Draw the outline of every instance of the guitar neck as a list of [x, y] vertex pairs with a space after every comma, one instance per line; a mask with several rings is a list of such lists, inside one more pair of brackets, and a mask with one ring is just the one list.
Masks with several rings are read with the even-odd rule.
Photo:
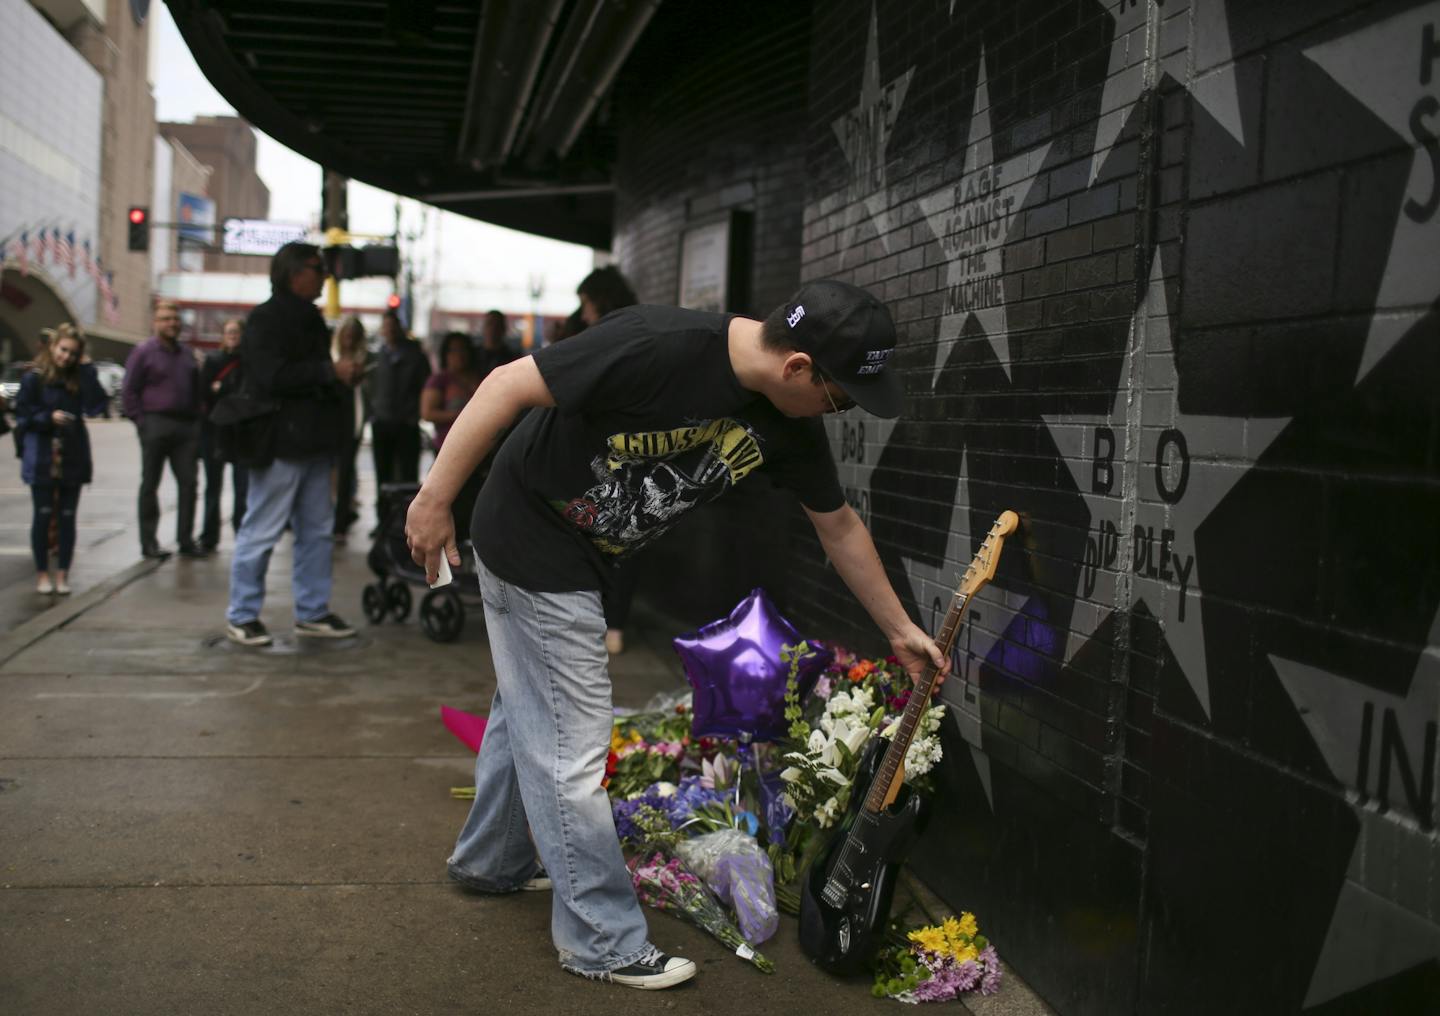
[[[1018, 527], [1019, 519], [1015, 512], [1007, 510], [1000, 515], [962, 576], [954, 594], [943, 625], [935, 640], [943, 659], [950, 659], [963, 614], [970, 601], [995, 574], [1004, 539]], [[896, 732], [867, 793], [863, 809], [878, 814], [889, 802], [891, 790], [935, 689], [938, 676], [938, 669], [932, 663], [927, 665], [914, 687]]]
[[[896, 732], [872, 783], [864, 805], [866, 810], [877, 813], [884, 808], [888, 791], [915, 735], [935, 689], [939, 671], [932, 663], [927, 665], [920, 679], [916, 682]], [[951, 655], [964, 611], [969, 601], [968, 594], [956, 591], [936, 642], [942, 656], [948, 659]]]

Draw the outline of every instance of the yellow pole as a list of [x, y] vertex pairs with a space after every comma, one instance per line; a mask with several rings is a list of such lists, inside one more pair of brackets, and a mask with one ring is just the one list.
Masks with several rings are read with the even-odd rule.
[[[341, 307], [339, 281], [332, 276], [327, 276], [325, 283], [325, 302], [324, 317], [331, 322], [337, 322], [341, 316]], [[326, 246], [337, 246], [349, 243], [350, 237], [346, 230], [335, 227], [326, 230], [324, 236]]]

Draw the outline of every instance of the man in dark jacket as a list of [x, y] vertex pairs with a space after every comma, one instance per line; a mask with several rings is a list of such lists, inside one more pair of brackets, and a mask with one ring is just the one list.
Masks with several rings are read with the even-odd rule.
[[[226, 395], [238, 390], [242, 375], [240, 371], [239, 348], [244, 326], [243, 318], [231, 318], [222, 325], [221, 347], [206, 356], [200, 375], [203, 411], [200, 444], [205, 477], [204, 512], [200, 542], [202, 549], [213, 552], [219, 544], [221, 527], [220, 520], [226, 461], [221, 454], [216, 426], [208, 418], [218, 401]], [[247, 475], [244, 466], [231, 462], [234, 492], [232, 518], [234, 529], [238, 534], [244, 519], [247, 491]]]
[[334, 504], [330, 488], [330, 473], [344, 439], [340, 401], [346, 387], [360, 380], [354, 362], [333, 363], [329, 354], [329, 333], [314, 301], [320, 296], [326, 272], [317, 246], [289, 242], [276, 253], [271, 263], [272, 298], [252, 310], [240, 345], [245, 393], [256, 400], [276, 403], [267, 464], [250, 466], [247, 509], [232, 561], [227, 636], [241, 645], [267, 645], [272, 639], [260, 619], [268, 560], [288, 521], [294, 530], [293, 592], [296, 635], [310, 637], [341, 638], [355, 635], [354, 629], [330, 611]]
[[429, 361], [418, 343], [408, 337], [396, 311], [387, 310], [382, 318], [380, 332], [384, 341], [378, 353], [371, 383], [372, 411], [372, 448], [377, 486], [389, 483], [412, 483], [416, 481], [421, 447], [419, 420], [421, 391], [431, 372]]

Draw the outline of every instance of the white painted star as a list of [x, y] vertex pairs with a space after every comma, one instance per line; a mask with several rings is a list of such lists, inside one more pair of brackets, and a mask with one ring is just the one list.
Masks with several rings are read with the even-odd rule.
[[889, 209], [889, 194], [886, 176], [886, 154], [890, 138], [914, 72], [914, 65], [882, 89], [880, 83], [877, 10], [872, 6], [860, 100], [855, 108], [832, 122], [832, 127], [851, 170], [850, 199], [862, 199], [870, 215], [870, 220], [886, 250], [889, 250], [889, 234], [893, 227]]
[[[1440, 712], [1440, 654], [1434, 647], [1440, 639], [1439, 615], [1405, 697], [1385, 693], [1312, 666], [1272, 655], [1270, 661], [1336, 780], [1342, 784], [1362, 826], [1304, 1002], [1307, 1009], [1440, 956], [1440, 929], [1396, 899], [1406, 891], [1387, 884], [1368, 885], [1362, 851], [1365, 844], [1389, 842], [1393, 836], [1425, 836], [1412, 822], [1393, 811], [1381, 812], [1353, 789], [1363, 769], [1366, 799], [1375, 793], [1381, 767], [1388, 764], [1381, 738], [1382, 725], [1392, 722], [1417, 769], [1423, 759], [1427, 725], [1433, 727]], [[1402, 782], [1391, 779], [1391, 809], [1409, 810]], [[1403, 827], [1370, 836], [1371, 830], [1386, 825]], [[1397, 873], [1381, 863], [1382, 878], [1387, 880]]]
[[[1431, 140], [1440, 129], [1440, 107], [1434, 78], [1440, 75], [1440, 59], [1431, 58], [1432, 78], [1428, 89], [1417, 81], [1415, 60], [1404, 58], [1423, 47], [1424, 27], [1440, 22], [1440, 3], [1430, 2], [1351, 34], [1305, 49], [1303, 54], [1367, 107], [1391, 129], [1416, 145], [1404, 202], [1399, 210], [1372, 320], [1356, 378], [1357, 384], [1394, 346], [1440, 294], [1440, 276], [1434, 269], [1440, 249], [1440, 211], [1434, 207], [1440, 182], [1434, 171], [1434, 162], [1415, 134], [1427, 126]], [[1422, 66], [1428, 54], [1420, 52]]]
[[[1110, 519], [1119, 531], [1116, 600], [1126, 599], [1125, 584], [1161, 618], [1167, 642], [1208, 719], [1212, 712], [1201, 603], [1201, 565], [1195, 553], [1195, 531], [1288, 424], [1290, 418], [1241, 418], [1187, 414], [1179, 408], [1168, 302], [1163, 281], [1162, 256], [1157, 252], [1153, 259], [1149, 287], [1132, 324], [1130, 356], [1141, 356], [1148, 369], [1137, 402], [1126, 401], [1126, 414], [1140, 425], [1145, 401], [1153, 400], [1162, 410], [1143, 414], [1138, 463], [1126, 445], [1129, 420], [1118, 418], [1118, 399], [1127, 392], [1123, 383], [1111, 412], [1104, 417], [1043, 417], [1055, 433], [1064, 460], [1095, 519]], [[1129, 491], [1121, 505], [1113, 497], [1091, 495], [1094, 427], [1110, 426], [1115, 435], [1114, 470], [1127, 472], [1115, 477], [1116, 498]], [[1069, 635], [1065, 657], [1067, 663], [1082, 640]], [[1064, 431], [1077, 425], [1082, 429], [1079, 446]], [[1189, 459], [1187, 467], [1180, 454], [1181, 441]], [[1079, 455], [1063, 455], [1064, 449], [1077, 450]]]
[[1147, 21], [1151, 6], [1144, 0], [1119, 0], [1111, 5], [1110, 14], [1115, 23], [1109, 58], [1109, 64], [1101, 98], [1089, 182], [1093, 186], [1103, 162], [1113, 147], [1131, 107], [1139, 100], [1144, 91]]
[[824, 420], [843, 492], [847, 501], [857, 512], [868, 529], [871, 524], [871, 495], [873, 474], [899, 420], [881, 418], [856, 410], [843, 416], [827, 415]]
[[[943, 685], [940, 696], [968, 746], [993, 813], [994, 805], [989, 758], [982, 753], [980, 669], [1009, 620], [1023, 603], [1023, 596], [1011, 603], [1012, 594], [987, 583], [968, 606], [952, 655], [952, 672]], [[967, 453], [962, 453], [950, 519], [946, 546], [939, 563], [935, 565], [901, 554], [918, 610], [917, 623], [933, 636], [938, 635], [958, 584], [974, 553], [969, 524], [971, 499], [966, 468]]]
[[1010, 356], [1005, 305], [1002, 252], [1018, 222], [1027, 197], [1050, 146], [1048, 142], [1003, 162], [995, 162], [984, 50], [982, 46], [973, 110], [963, 170], [959, 180], [919, 199], [919, 204], [942, 248], [948, 264], [946, 296], [940, 332], [945, 337], [937, 344], [932, 387], [953, 343], [960, 334], [968, 315], [974, 314], [989, 339], [999, 361], [1009, 378]]
[[[1119, 554], [1113, 565], [1122, 577], [1129, 569], [1129, 558], [1124, 556], [1129, 543], [1130, 519], [1121, 500], [1123, 492], [1134, 488], [1137, 466], [1127, 453], [1128, 411], [1139, 412], [1139, 403], [1126, 397], [1134, 357], [1141, 355], [1145, 336], [1151, 329], [1168, 341], [1170, 322], [1164, 288], [1162, 251], [1156, 250], [1153, 254], [1147, 288], [1130, 322], [1121, 381], [1108, 411], [1100, 416], [1075, 414], [1041, 415], [1093, 520], [1110, 521], [1121, 534]], [[1063, 662], [1068, 664], [1093, 633], [1078, 633], [1072, 627], [1067, 631]], [[1093, 553], [1096, 560], [1084, 562], [1098, 581], [1107, 551], [1098, 544], [1099, 536], [1093, 528], [1088, 540], [1097, 541], [1086, 554]], [[1096, 465], [1097, 451], [1101, 460], [1098, 478], [1109, 490], [1096, 492], [1097, 472]], [[1108, 429], [1109, 437], [1102, 440], [1101, 427]]]
[[[1190, 82], [1189, 90], [1192, 100], [1202, 106], [1239, 145], [1245, 146], [1245, 136], [1239, 104], [1236, 66], [1232, 59], [1233, 50], [1228, 24], [1227, 0], [1197, 0], [1192, 31], [1197, 36], [1203, 33], [1215, 52], [1214, 69]], [[1158, 0], [1151, 0], [1159, 7]]]
[[[1109, 6], [1114, 25], [1109, 62], [1099, 110], [1089, 181], [1093, 185], [1130, 112], [1153, 82], [1147, 79], [1148, 39], [1163, 15], [1163, 7], [1153, 0], [1115, 0]], [[1196, 6], [1196, 34], [1202, 33], [1214, 46], [1216, 68], [1189, 82], [1191, 98], [1204, 109], [1243, 147], [1244, 131], [1239, 105], [1236, 69], [1232, 61], [1228, 21], [1224, 0], [1199, 0]]]

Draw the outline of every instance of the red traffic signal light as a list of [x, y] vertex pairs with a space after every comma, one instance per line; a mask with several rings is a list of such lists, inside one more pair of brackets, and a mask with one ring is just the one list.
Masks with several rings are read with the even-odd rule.
[[141, 252], [148, 251], [149, 245], [149, 232], [148, 207], [131, 206], [128, 212], [128, 250], [132, 252]]
[[392, 293], [387, 299], [387, 307], [392, 310], [398, 310], [401, 305], [401, 297], [397, 294]]

